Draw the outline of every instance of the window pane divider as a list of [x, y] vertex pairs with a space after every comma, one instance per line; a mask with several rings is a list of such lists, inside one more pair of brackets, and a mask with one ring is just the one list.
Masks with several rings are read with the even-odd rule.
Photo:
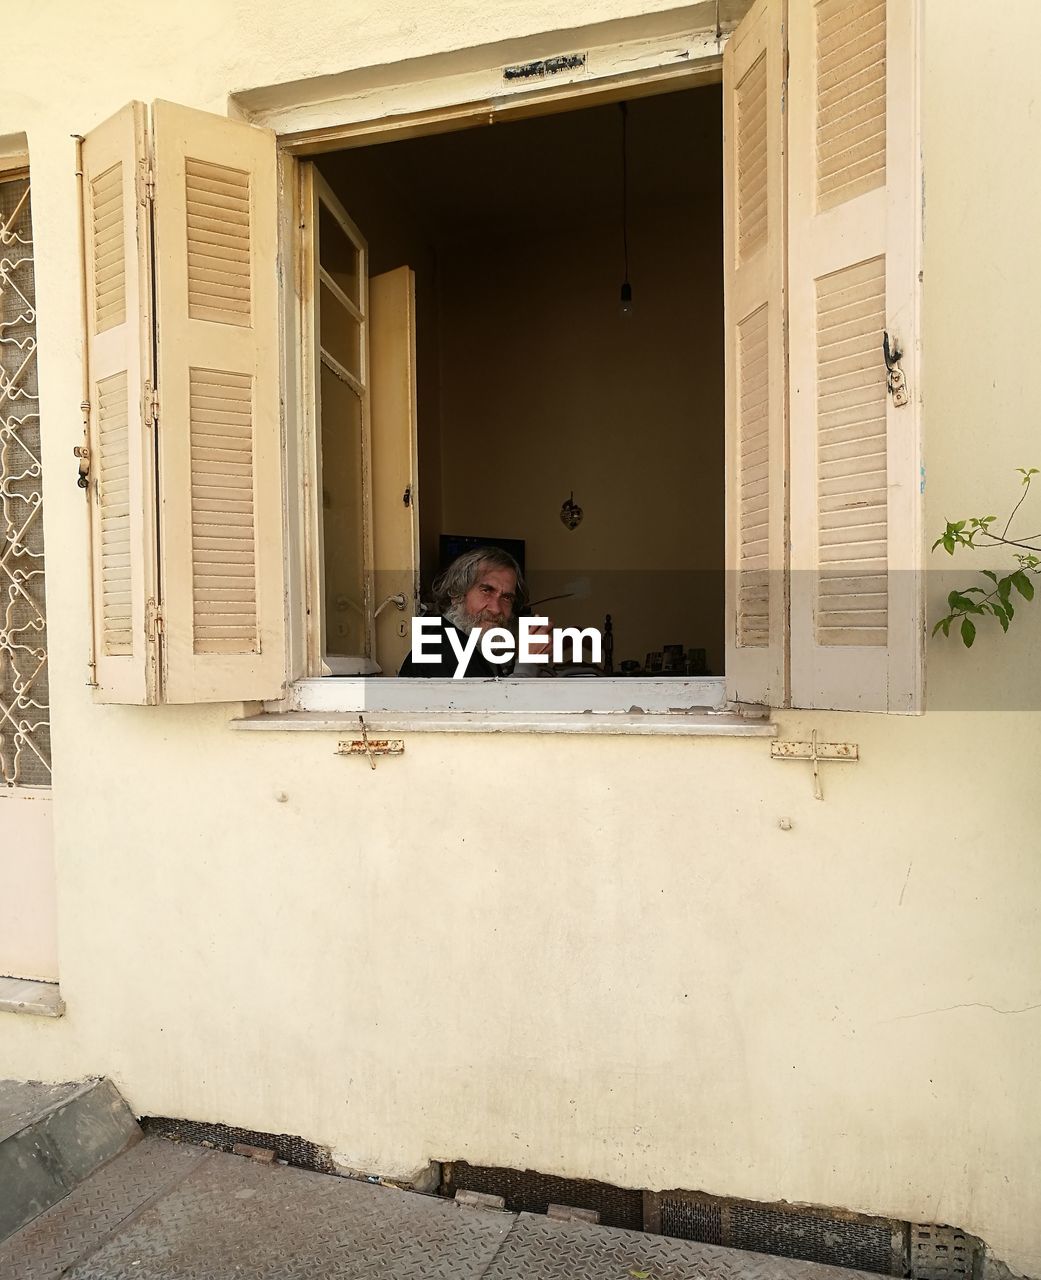
[[321, 360], [331, 371], [337, 377], [346, 384], [359, 396], [364, 395], [364, 385], [329, 353], [322, 347], [321, 352]]
[[330, 290], [336, 300], [352, 317], [356, 322], [361, 323], [364, 318], [362, 311], [349, 297], [339, 285], [324, 266], [319, 266], [319, 277], [322, 284]]

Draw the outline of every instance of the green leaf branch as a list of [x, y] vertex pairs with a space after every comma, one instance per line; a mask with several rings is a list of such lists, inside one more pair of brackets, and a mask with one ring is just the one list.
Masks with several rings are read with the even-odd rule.
[[1028, 496], [1033, 478], [1041, 473], [1038, 468], [1017, 468], [1023, 490], [1000, 533], [994, 531], [999, 518], [991, 515], [947, 522], [945, 530], [932, 546], [934, 551], [940, 547], [953, 556], [959, 547], [975, 551], [1004, 547], [1014, 548], [1013, 557], [1019, 567], [1003, 574], [988, 569], [980, 572], [991, 586], [974, 585], [950, 592], [947, 597], [948, 613], [937, 621], [932, 632], [934, 636], [941, 631], [948, 638], [955, 625], [965, 647], [971, 647], [975, 639], [978, 618], [993, 617], [1006, 633], [1015, 615], [1017, 604], [1034, 599], [1035, 587], [1031, 576], [1041, 573], [1041, 534], [1011, 536], [1012, 524]]

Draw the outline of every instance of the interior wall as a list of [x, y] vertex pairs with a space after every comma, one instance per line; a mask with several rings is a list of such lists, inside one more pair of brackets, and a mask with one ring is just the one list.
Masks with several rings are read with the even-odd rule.
[[[347, 151], [321, 160], [321, 167], [369, 241], [374, 273], [408, 262], [417, 272], [421, 556], [426, 588], [437, 568], [439, 532], [524, 539], [531, 599], [574, 591], [574, 597], [547, 607], [559, 625], [599, 626], [612, 615], [616, 664], [671, 644], [705, 649], [708, 671], [723, 670], [723, 430], [721, 96], [715, 86], [628, 103], [629, 243], [634, 312], [623, 318], [618, 294], [623, 277], [621, 116], [617, 104], [513, 124]], [[572, 492], [585, 515], [571, 532], [559, 520], [561, 504]]]
[[[608, 612], [613, 618], [616, 663], [674, 643], [707, 649], [710, 670], [722, 672], [723, 407], [720, 209], [707, 199], [692, 218], [690, 209], [642, 209], [630, 225], [633, 314], [622, 316], [618, 294], [622, 275], [620, 226], [612, 211], [588, 223], [526, 241], [489, 232], [481, 240], [455, 244], [443, 257], [448, 288], [442, 294], [442, 431], [445, 521], [452, 532], [524, 538], [532, 599], [573, 590], [578, 596], [546, 606], [560, 625], [600, 625]], [[585, 514], [579, 527], [569, 531], [560, 519], [561, 504], [572, 493]]]

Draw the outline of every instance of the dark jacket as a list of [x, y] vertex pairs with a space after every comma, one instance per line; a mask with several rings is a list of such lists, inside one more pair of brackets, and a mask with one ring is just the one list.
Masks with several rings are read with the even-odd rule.
[[[419, 677], [449, 679], [454, 678], [459, 661], [456, 652], [448, 638], [448, 631], [454, 632], [460, 648], [465, 647], [469, 636], [442, 617], [438, 620], [443, 628], [436, 647], [432, 638], [425, 640], [424, 648], [427, 653], [436, 652], [439, 656], [437, 662], [415, 662], [411, 654], [406, 657], [398, 672], [399, 677]], [[509, 668], [501, 665], [496, 666], [488, 663], [477, 646], [470, 658], [465, 674], [465, 678], [490, 678], [504, 675]]]

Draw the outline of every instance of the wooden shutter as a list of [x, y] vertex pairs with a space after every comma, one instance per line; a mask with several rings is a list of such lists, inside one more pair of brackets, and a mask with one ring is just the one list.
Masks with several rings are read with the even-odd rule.
[[730, 700], [783, 705], [786, 699], [785, 671], [787, 600], [785, 508], [786, 425], [784, 186], [785, 182], [784, 91], [784, 0], [757, 0], [731, 37], [724, 54], [724, 242], [725, 264], [727, 523], [726, 682]]
[[268, 131], [164, 102], [152, 104], [155, 239], [161, 582], [163, 618], [163, 691], [166, 702], [187, 702], [265, 699], [281, 696], [286, 682], [286, 611], [284, 590], [277, 275], [277, 187], [274, 136]]
[[[802, 707], [907, 712], [922, 710], [923, 615], [921, 597], [920, 454], [918, 412], [919, 133], [916, 88], [916, 0], [818, 0], [792, 6], [790, 16], [789, 229], [792, 557], [791, 650], [793, 704]], [[904, 387], [887, 390], [884, 334], [900, 350]]]
[[373, 508], [374, 602], [377, 609], [389, 596], [403, 594], [407, 607], [403, 613], [393, 605], [386, 606], [376, 621], [376, 657], [385, 675], [395, 675], [412, 645], [409, 631], [402, 637], [400, 625], [419, 611], [419, 550], [415, 274], [407, 265], [372, 278], [369, 287], [371, 433]]
[[82, 147], [87, 301], [86, 332], [90, 415], [90, 520], [96, 700], [104, 702], [145, 704], [157, 700], [157, 645], [148, 612], [157, 595], [155, 561], [155, 472], [151, 412], [151, 254], [146, 161], [146, 108], [133, 102], [86, 136]]

